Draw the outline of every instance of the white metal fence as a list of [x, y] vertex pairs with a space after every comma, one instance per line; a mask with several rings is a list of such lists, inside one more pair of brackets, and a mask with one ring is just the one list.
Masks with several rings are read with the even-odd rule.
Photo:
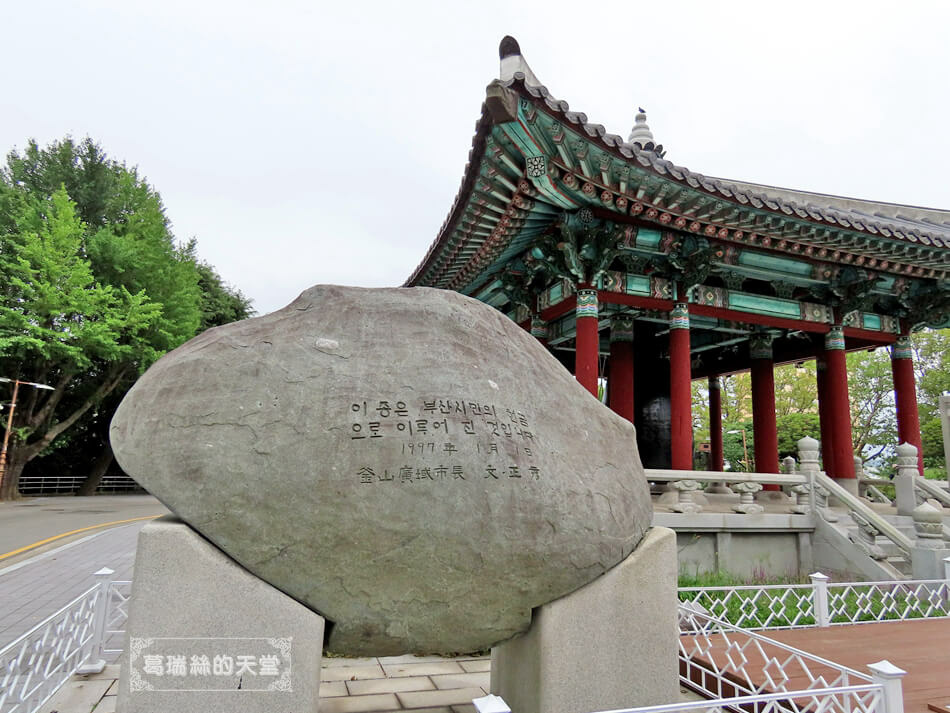
[[688, 601], [700, 611], [744, 629], [759, 630], [824, 626], [925, 618], [944, 618], [950, 616], [950, 563], [947, 563], [947, 578], [938, 580], [905, 580], [853, 583], [830, 583], [826, 576], [819, 573], [812, 574], [810, 584], [697, 587], [683, 587], [678, 590], [680, 601]]
[[[76, 492], [85, 480], [85, 476], [36, 476], [24, 475], [18, 483], [18, 490], [21, 495], [35, 496], [40, 495], [71, 494]], [[124, 474], [109, 474], [103, 477], [96, 491], [98, 493], [121, 493], [144, 492], [143, 488], [131, 478]]]
[[684, 684], [707, 697], [720, 698], [768, 693], [844, 687], [874, 683], [868, 675], [773, 640], [761, 634], [736, 627], [728, 622], [705, 614], [686, 604], [679, 607], [680, 627], [679, 648], [680, 678]]
[[103, 670], [108, 658], [121, 652], [121, 639], [117, 650], [106, 647], [109, 639], [123, 636], [127, 613], [127, 603], [131, 582], [114, 580], [113, 570], [103, 569], [96, 573], [97, 583], [30, 630], [0, 649], [0, 713], [34, 713], [76, 672], [90, 673]]
[[884, 687], [878, 683], [854, 686], [825, 688], [813, 690], [763, 694], [712, 700], [695, 701], [607, 711], [601, 713], [723, 713], [727, 711], [741, 711], [745, 713], [792, 713], [796, 711], [820, 711], [824, 713], [884, 713]]

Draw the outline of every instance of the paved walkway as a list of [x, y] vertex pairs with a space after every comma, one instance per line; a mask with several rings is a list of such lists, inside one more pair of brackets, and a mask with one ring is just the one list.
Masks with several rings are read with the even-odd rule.
[[7, 644], [68, 603], [95, 583], [93, 573], [103, 567], [108, 567], [116, 571], [116, 579], [131, 580], [138, 532], [149, 521], [139, 521], [126, 525], [95, 531], [83, 537], [7, 567], [0, 570], [0, 600], [6, 603], [0, 614], [0, 647]]
[[[486, 695], [489, 689], [490, 661], [488, 657], [465, 657], [451, 658], [406, 656], [371, 658], [325, 658], [321, 672], [320, 713], [389, 713], [410, 710], [420, 713], [475, 713], [472, 699]], [[101, 674], [93, 676], [75, 676], [41, 709], [43, 713], [115, 713], [118, 665], [111, 665]]]
[[[420, 657], [407, 655], [395, 657], [369, 658], [331, 658], [323, 660], [320, 691], [320, 713], [395, 713], [405, 711], [416, 713], [475, 713], [471, 700], [488, 694], [490, 679], [490, 657]], [[118, 665], [109, 665], [102, 674], [87, 677], [75, 676], [41, 709], [43, 713], [115, 713], [119, 670]], [[681, 688], [680, 701], [703, 700], [694, 693]]]

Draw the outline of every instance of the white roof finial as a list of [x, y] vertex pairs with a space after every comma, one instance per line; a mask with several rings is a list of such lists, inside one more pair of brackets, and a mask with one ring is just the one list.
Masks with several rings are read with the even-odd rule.
[[635, 123], [628, 138], [628, 143], [634, 143], [638, 144], [643, 148], [647, 148], [648, 145], [655, 145], [654, 137], [648, 125], [645, 110], [641, 107], [635, 117]]

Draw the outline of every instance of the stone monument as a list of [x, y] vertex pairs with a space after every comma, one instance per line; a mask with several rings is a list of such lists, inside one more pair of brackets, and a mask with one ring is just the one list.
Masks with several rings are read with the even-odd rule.
[[[158, 361], [129, 392], [113, 419], [111, 436], [118, 463], [185, 523], [162, 525], [176, 537], [196, 540], [189, 548], [212, 547], [245, 577], [327, 619], [327, 648], [350, 655], [481, 651], [525, 632], [544, 605], [579, 592], [634, 553], [651, 524], [652, 508], [631, 425], [594, 400], [535, 339], [494, 309], [457, 293], [426, 288], [367, 289], [317, 285], [274, 314], [209, 330]], [[675, 550], [652, 546], [670, 559], [669, 599], [628, 616], [648, 628], [660, 620], [675, 659]], [[137, 563], [136, 579], [162, 558], [143, 550]], [[135, 592], [129, 629], [142, 637], [162, 637], [137, 628]], [[629, 703], [673, 701], [676, 685], [655, 697]], [[174, 569], [163, 563], [158, 577], [174, 577]], [[154, 531], [142, 541], [173, 538]]]

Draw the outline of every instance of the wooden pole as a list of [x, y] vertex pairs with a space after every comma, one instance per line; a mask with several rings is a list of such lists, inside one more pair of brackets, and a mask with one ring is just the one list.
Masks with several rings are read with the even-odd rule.
[[634, 363], [633, 340], [633, 320], [627, 317], [615, 317], [611, 322], [608, 385], [608, 405], [616, 413], [632, 423], [634, 422]]
[[6, 471], [7, 456], [9, 439], [12, 431], [13, 416], [18, 394], [19, 380], [14, 380], [14, 387], [2, 447], [0, 451], [0, 493], [2, 493], [3, 483]]
[[913, 355], [908, 336], [901, 336], [891, 348], [891, 362], [896, 408], [898, 439], [899, 443], [908, 443], [914, 445], [918, 452], [918, 472], [923, 477], [923, 464], [922, 441], [919, 420], [913, 359]]
[[829, 410], [834, 472], [828, 475], [836, 479], [854, 480], [855, 476], [846, 358], [843, 331], [840, 326], [832, 327], [825, 339], [825, 361], [827, 365], [827, 397]]
[[669, 340], [670, 367], [671, 447], [671, 467], [676, 470], [692, 470], [693, 466], [692, 450], [691, 375], [690, 338], [688, 303], [677, 303], [671, 314]]
[[824, 471], [832, 478], [835, 472], [833, 450], [833, 443], [831, 423], [832, 419], [830, 402], [831, 398], [828, 387], [827, 363], [823, 356], [816, 359], [816, 379], [820, 425], [820, 437], [821, 441], [820, 448]]
[[[750, 340], [750, 351], [755, 471], [766, 473], [778, 473], [778, 451], [774, 386], [774, 367], [771, 344], [772, 338], [767, 334], [754, 334]], [[764, 490], [780, 490], [778, 485], [765, 485]]]
[[724, 461], [723, 437], [722, 424], [722, 410], [720, 381], [718, 376], [709, 376], [708, 381], [710, 433], [710, 470], [718, 472], [723, 471]]
[[576, 317], [576, 335], [575, 376], [578, 382], [596, 398], [598, 394], [598, 369], [599, 353], [598, 308], [597, 291], [593, 289], [580, 289], [577, 294]]

